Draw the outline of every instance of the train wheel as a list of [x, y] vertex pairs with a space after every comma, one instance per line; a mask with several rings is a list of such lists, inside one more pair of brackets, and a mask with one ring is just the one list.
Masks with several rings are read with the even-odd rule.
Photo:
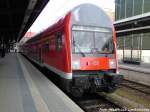
[[77, 97], [82, 97], [84, 93], [84, 90], [82, 88], [72, 87], [71, 89], [71, 93], [74, 97], [79, 98]]

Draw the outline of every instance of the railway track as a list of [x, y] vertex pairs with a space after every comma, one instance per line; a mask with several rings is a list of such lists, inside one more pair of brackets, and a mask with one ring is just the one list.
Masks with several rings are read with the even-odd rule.
[[150, 86], [149, 86], [135, 82], [127, 80], [124, 80], [122, 84], [120, 85], [122, 86], [133, 89], [137, 91], [141, 92], [147, 95], [150, 95]]
[[104, 97], [98, 94], [92, 94], [94, 95], [89, 95], [82, 97], [84, 98], [79, 99], [75, 99], [73, 98], [74, 101], [86, 112], [110, 112], [114, 111], [116, 112], [120, 112], [121, 108], [122, 110], [123, 108], [116, 104], [110, 101]]
[[[120, 112], [120, 110], [124, 112], [129, 112], [126, 109], [115, 103], [114, 103], [108, 99], [107, 99], [104, 97], [98, 94], [97, 94], [93, 96], [91, 96], [91, 95], [80, 100], [76, 101], [79, 106], [84, 110], [87, 112], [110, 112], [114, 111], [116, 112]], [[150, 86], [149, 86], [142, 84], [127, 80], [124, 80], [122, 84], [121, 85], [121, 86], [133, 89], [139, 92], [143, 93], [147, 95], [150, 95]], [[124, 110], [126, 111], [123, 111]]]

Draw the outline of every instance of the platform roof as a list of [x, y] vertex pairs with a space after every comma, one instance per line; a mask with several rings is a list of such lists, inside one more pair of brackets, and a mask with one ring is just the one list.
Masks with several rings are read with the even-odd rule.
[[149, 33], [150, 29], [150, 21], [149, 23], [150, 19], [150, 12], [146, 13], [139, 15], [131, 17], [125, 19], [119, 20], [114, 23], [117, 33], [118, 37], [120, 35], [125, 35], [131, 33], [147, 32], [148, 31]]
[[0, 3], [0, 42], [3, 41], [6, 43], [10, 42], [11, 41], [19, 41], [32, 24], [38, 16], [42, 10], [49, 0], [1, 0]]

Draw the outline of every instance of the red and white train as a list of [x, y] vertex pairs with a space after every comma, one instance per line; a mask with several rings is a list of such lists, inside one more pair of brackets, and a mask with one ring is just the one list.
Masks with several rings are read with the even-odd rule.
[[103, 10], [95, 5], [91, 4], [85, 4], [81, 4], [77, 6], [71, 10], [57, 22], [25, 43], [22, 47], [23, 54], [25, 55], [40, 65], [46, 67], [57, 74], [60, 78], [60, 82], [63, 88], [69, 92], [71, 92], [75, 95], [78, 96], [84, 93], [85, 91], [90, 92], [104, 91], [108, 92], [116, 90], [118, 84], [122, 81], [123, 77], [122, 75], [118, 74], [118, 68], [116, 52], [116, 36], [113, 24], [112, 22]]

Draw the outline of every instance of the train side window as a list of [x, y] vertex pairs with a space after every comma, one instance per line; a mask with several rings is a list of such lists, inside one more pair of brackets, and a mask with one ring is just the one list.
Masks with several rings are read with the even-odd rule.
[[48, 39], [44, 42], [43, 49], [43, 50], [45, 53], [49, 51], [49, 39]]
[[59, 32], [57, 33], [56, 34], [56, 51], [60, 51], [62, 48], [62, 34], [63, 33]]

